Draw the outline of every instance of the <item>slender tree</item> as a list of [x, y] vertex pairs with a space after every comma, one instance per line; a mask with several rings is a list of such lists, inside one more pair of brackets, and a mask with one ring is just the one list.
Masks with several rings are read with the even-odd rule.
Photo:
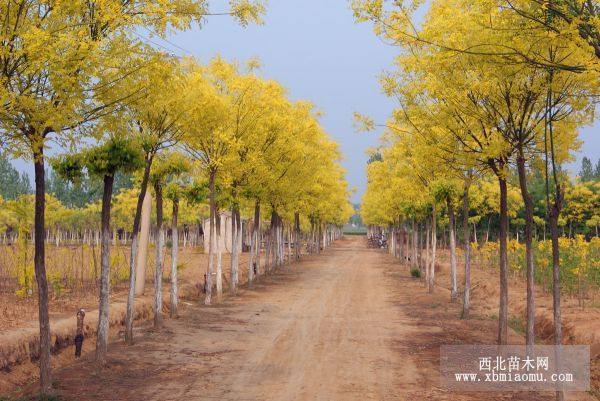
[[131, 172], [141, 167], [142, 163], [142, 156], [137, 143], [125, 138], [112, 136], [103, 145], [86, 150], [79, 154], [65, 156], [56, 163], [57, 170], [64, 176], [69, 178], [80, 177], [84, 168], [93, 176], [102, 177], [104, 187], [103, 191], [101, 211], [101, 240], [99, 313], [96, 348], [96, 361], [101, 365], [106, 365], [109, 329], [109, 304], [110, 282], [110, 250], [111, 230], [110, 223], [114, 178], [117, 171]]

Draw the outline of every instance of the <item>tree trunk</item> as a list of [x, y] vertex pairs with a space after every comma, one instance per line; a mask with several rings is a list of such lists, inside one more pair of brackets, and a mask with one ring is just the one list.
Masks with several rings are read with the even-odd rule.
[[285, 261], [285, 245], [284, 226], [283, 221], [280, 216], [279, 218], [278, 216], [279, 225], [279, 229], [280, 253], [280, 262], [281, 266], [283, 266]]
[[280, 229], [279, 222], [279, 218], [277, 214], [275, 214], [274, 224], [273, 243], [273, 261], [274, 259], [273, 266], [278, 267], [280, 263], [280, 238], [279, 233]]
[[275, 218], [275, 243], [274, 252], [275, 266], [278, 266], [277, 267], [281, 265], [281, 255], [282, 257], [281, 250], [281, 230], [280, 219], [278, 215], [276, 213]]
[[275, 214], [274, 237], [274, 250], [273, 254], [274, 258], [274, 264], [277, 268], [281, 263], [281, 246], [280, 227], [281, 229], [280, 222], [279, 214]]
[[469, 184], [467, 183], [465, 188], [463, 200], [463, 227], [465, 262], [465, 285], [463, 297], [463, 303], [462, 318], [468, 318], [470, 311], [470, 295], [471, 279], [470, 275], [471, 253], [470, 239], [469, 218]]
[[255, 261], [255, 256], [257, 244], [257, 230], [258, 220], [257, 215], [258, 199], [255, 203], [255, 212], [252, 229], [251, 236], [250, 252], [249, 256], [248, 271], [248, 284], [250, 285], [254, 279], [254, 272], [256, 268]]
[[255, 253], [256, 241], [254, 227], [257, 222], [253, 221], [250, 233], [250, 247], [248, 257], [248, 269], [247, 274], [248, 284], [250, 287], [254, 279], [255, 259]]
[[525, 236], [526, 258], [527, 288], [527, 302], [526, 345], [533, 346], [535, 342], [534, 320], [535, 316], [534, 285], [534, 264], [533, 255], [532, 236], [534, 207], [532, 198], [527, 188], [525, 158], [521, 148], [517, 160], [517, 166], [522, 197], [525, 205]]
[[[498, 345], [506, 345], [508, 341], [508, 269], [507, 246], [508, 219], [507, 194], [507, 184], [505, 176], [499, 176], [500, 196], [500, 220], [499, 243], [500, 278], [500, 296], [499, 315], [498, 338]], [[505, 172], [503, 167], [500, 174]]]
[[[217, 302], [219, 303], [223, 300], [223, 279], [222, 256], [222, 251], [220, 245], [217, 246], [217, 261], [216, 276], [216, 280]], [[217, 244], [220, 240], [220, 235], [217, 233]]]
[[280, 265], [282, 266], [284, 265], [285, 257], [285, 242], [284, 231], [284, 227], [282, 219], [278, 216], [278, 231], [279, 245], [278, 250], [279, 248], [279, 253]]
[[288, 264], [291, 265], [292, 263], [292, 252], [291, 247], [293, 235], [292, 232], [292, 226], [288, 224], [287, 233], [287, 248]]
[[217, 257], [216, 276], [216, 283], [217, 299], [217, 303], [220, 303], [222, 301], [223, 289], [223, 282], [222, 259], [221, 232], [221, 215], [218, 211], [215, 215], [216, 238], [215, 236], [216, 244]]
[[301, 253], [300, 246], [300, 217], [299, 212], [295, 212], [294, 217], [294, 234], [295, 246], [294, 244], [295, 250], [295, 258], [297, 262], [300, 258], [300, 251]]
[[417, 261], [418, 269], [419, 269], [421, 273], [421, 278], [423, 275], [423, 271], [422, 267], [423, 263], [423, 230], [422, 223], [417, 223], [417, 238], [418, 250]]
[[417, 252], [418, 242], [418, 231], [416, 222], [413, 218], [412, 223], [412, 262], [411, 264], [413, 269], [419, 268], [418, 267], [418, 256]]
[[546, 226], [546, 222], [544, 222], [544, 224], [542, 234], [543, 241], [546, 241], [546, 230], [547, 230]]
[[271, 221], [269, 233], [269, 253], [267, 265], [269, 272], [272, 272], [277, 263], [276, 258], [277, 239], [276, 238], [276, 214], [273, 210], [271, 217]]
[[318, 234], [317, 239], [318, 237], [317, 246], [317, 253], [321, 253], [322, 247], [322, 225], [320, 221], [319, 221], [317, 230]]
[[[554, 203], [550, 215], [551, 237], [552, 241], [553, 271], [553, 309], [555, 345], [562, 345], [561, 297], [560, 278], [560, 251], [558, 237], [558, 220], [563, 206], [564, 198], [564, 193], [558, 177], [558, 172], [555, 160], [554, 140], [553, 125], [551, 120], [549, 126], [552, 161], [552, 167], [555, 184]], [[564, 391], [556, 391], [556, 399], [560, 401], [564, 400]], [[559, 364], [562, 359], [560, 353], [561, 347], [557, 347], [557, 353], [556, 358]], [[598, 228], [596, 225], [596, 236], [598, 233]]]
[[555, 345], [562, 345], [562, 327], [560, 301], [560, 259], [559, 236], [558, 219], [562, 205], [562, 195], [560, 192], [556, 195], [560, 198], [554, 202], [550, 215], [550, 226], [552, 245], [553, 275], [553, 308], [555, 332]]
[[254, 227], [255, 237], [255, 250], [256, 258], [254, 267], [257, 277], [260, 273], [260, 261], [261, 247], [262, 243], [260, 230], [261, 222], [260, 204], [260, 200], [257, 199], [255, 203], [254, 217], [255, 223]]
[[106, 175], [104, 178], [104, 185], [102, 202], [101, 225], [102, 236], [101, 243], [101, 277], [99, 303], [99, 314], [97, 332], [96, 355], [96, 361], [101, 365], [105, 365], [106, 361], [109, 329], [109, 303], [110, 281], [110, 243], [111, 239], [110, 224], [111, 203], [114, 179], [114, 175]]
[[402, 261], [402, 263], [406, 263], [409, 259], [410, 249], [410, 243], [409, 239], [407, 235], [406, 225], [403, 223], [400, 227], [400, 238], [399, 238], [401, 242], [400, 253], [400, 257]]
[[432, 251], [430, 267], [430, 271], [428, 285], [428, 293], [434, 293], [435, 277], [435, 264], [436, 260], [437, 238], [437, 216], [436, 203], [434, 199], [433, 205], [432, 220], [431, 239]]
[[430, 257], [431, 224], [431, 220], [427, 218], [425, 223], [426, 225], [426, 237], [425, 242], [426, 240], [425, 253], [425, 286], [428, 286], [429, 282], [429, 276], [430, 272], [429, 267], [431, 258]]
[[125, 340], [127, 344], [132, 345], [133, 343], [133, 331], [134, 307], [136, 288], [136, 259], [138, 248], [138, 241], [143, 203], [146, 196], [148, 182], [152, 158], [147, 158], [137, 202], [132, 233], [132, 240], [130, 252], [129, 275], [129, 284], [125, 325]]
[[282, 221], [282, 259], [283, 263], [286, 264], [286, 258], [289, 262], [290, 258], [291, 248], [291, 246], [289, 251], [288, 249], [288, 244], [290, 244], [291, 235], [289, 230], [287, 224], [283, 222], [283, 219]]
[[154, 328], [157, 329], [162, 327], [162, 308], [163, 304], [162, 297], [163, 262], [164, 240], [163, 213], [163, 203], [162, 186], [158, 184], [155, 185], [156, 205], [156, 249], [155, 272], [155, 276], [154, 283], [155, 287], [154, 302]]
[[271, 254], [271, 271], [273, 271], [278, 264], [278, 227], [277, 216], [275, 213], [272, 217], [271, 240], [270, 246]]
[[232, 206], [231, 211], [231, 227], [232, 241], [230, 276], [230, 290], [231, 294], [235, 295], [237, 291], [237, 279], [238, 273], [237, 269], [238, 247], [238, 226], [237, 215], [238, 213], [236, 208]]
[[404, 253], [405, 255], [404, 246], [405, 246], [404, 241], [404, 235], [403, 228], [402, 224], [398, 224], [396, 228], [396, 232], [394, 236], [395, 246], [395, 257], [399, 259], [402, 265], [404, 262]]
[[41, 394], [46, 395], [51, 394], [52, 390], [52, 383], [50, 353], [51, 342], [49, 316], [49, 306], [48, 287], [45, 263], [45, 244], [44, 240], [45, 228], [45, 165], [43, 150], [43, 146], [40, 145], [35, 147], [33, 152], [35, 176], [35, 204], [34, 227], [34, 267], [38, 291], [38, 315], [40, 339], [40, 350], [39, 357]]
[[151, 192], [147, 191], [142, 204], [141, 223], [141, 228], [139, 236], [139, 240], [138, 251], [136, 259], [137, 262], [136, 267], [136, 278], [135, 295], [143, 295], [145, 291], [146, 274], [146, 270], [148, 258], [148, 254], [151, 232], [152, 197]]
[[311, 254], [313, 254], [317, 252], [317, 235], [318, 237], [316, 222], [312, 220], [311, 225], [311, 244], [310, 248], [311, 250]]
[[570, 220], [569, 223], [569, 232], [568, 236], [569, 238], [573, 238], [573, 220]]
[[173, 199], [172, 224], [172, 234], [171, 263], [171, 273], [170, 277], [171, 281], [170, 296], [170, 317], [174, 318], [178, 317], [178, 279], [177, 275], [178, 271], [177, 258], [178, 260], [178, 245], [179, 241], [178, 222], [179, 202], [177, 199]]
[[456, 245], [456, 234], [454, 206], [451, 199], [449, 197], [446, 199], [447, 203], [447, 208], [449, 220], [450, 253], [451, 275], [451, 302], [456, 301], [458, 295], [457, 284], [457, 268]]
[[236, 292], [239, 285], [239, 265], [240, 255], [242, 254], [243, 246], [244, 230], [244, 226], [239, 208], [236, 211], [236, 225], [238, 232], [237, 231], [236, 254], [237, 252], [236, 259], [236, 274], [235, 278]]
[[395, 228], [391, 223], [388, 227], [388, 231], [390, 234], [388, 244], [388, 253], [394, 257], [396, 257], [396, 235]]
[[272, 216], [271, 217], [271, 221], [269, 225], [269, 227], [266, 233], [265, 255], [266, 260], [265, 261], [265, 274], [268, 274], [270, 270], [271, 253], [271, 249], [273, 225]]
[[278, 228], [279, 248], [278, 246], [279, 252], [279, 262], [282, 267], [284, 265], [285, 251], [285, 249], [284, 226], [282, 218], [278, 215]]
[[216, 204], [215, 183], [216, 173], [214, 169], [210, 171], [209, 178], [209, 200], [210, 206], [209, 229], [209, 261], [207, 271], [205, 277], [205, 289], [206, 293], [205, 300], [205, 305], [210, 305], [212, 300], [212, 280], [215, 245], [215, 224]]
[[393, 250], [392, 248], [392, 253], [394, 257], [400, 259], [400, 263], [402, 263], [402, 251], [401, 232], [399, 227], [395, 225], [391, 227], [392, 238], [391, 239]]

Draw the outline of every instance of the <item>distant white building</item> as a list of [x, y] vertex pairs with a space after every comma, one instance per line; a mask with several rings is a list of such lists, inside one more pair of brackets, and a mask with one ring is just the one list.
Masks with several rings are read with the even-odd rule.
[[[217, 236], [215, 253], [219, 250], [223, 253], [231, 253], [232, 247], [232, 234], [231, 230], [232, 220], [231, 213], [227, 211], [219, 212], [220, 223], [220, 227], [217, 227]], [[204, 243], [204, 253], [208, 254], [209, 250], [210, 230], [210, 224], [208, 218], [203, 221]], [[242, 242], [241, 239], [238, 243], [238, 252], [242, 251]], [[246, 226], [242, 219], [242, 227]], [[244, 234], [242, 229], [242, 239]]]

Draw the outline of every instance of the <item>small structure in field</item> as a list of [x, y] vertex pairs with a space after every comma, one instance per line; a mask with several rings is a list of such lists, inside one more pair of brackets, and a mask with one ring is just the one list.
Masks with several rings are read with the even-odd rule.
[[[232, 217], [231, 213], [227, 211], [223, 211], [218, 214], [216, 231], [217, 235], [215, 252], [227, 253], [231, 253], [232, 249]], [[203, 221], [203, 230], [204, 234], [203, 238], [204, 242], [204, 253], [208, 254], [209, 250], [210, 232], [210, 219], [208, 218]], [[242, 253], [243, 243], [245, 243], [245, 235], [242, 235], [242, 241], [238, 241], [238, 252]], [[246, 224], [242, 219], [242, 232], [245, 233]]]

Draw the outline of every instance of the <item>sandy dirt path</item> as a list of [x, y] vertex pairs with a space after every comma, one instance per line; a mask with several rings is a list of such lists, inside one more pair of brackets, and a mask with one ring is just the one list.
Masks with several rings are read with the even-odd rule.
[[66, 400], [324, 400], [550, 400], [548, 395], [518, 393], [506, 394], [478, 393], [453, 394], [439, 388], [438, 366], [440, 344], [488, 342], [494, 338], [494, 322], [473, 318], [467, 321], [458, 319], [459, 306], [450, 304], [444, 291], [428, 296], [419, 280], [410, 279], [407, 270], [382, 251], [367, 249], [365, 238], [345, 238], [320, 255], [307, 257], [300, 263], [262, 280], [251, 289], [245, 289], [219, 306], [205, 307], [191, 299], [179, 320], [166, 320], [166, 327], [159, 332], [141, 331], [136, 345], [130, 347], [117, 343], [111, 345], [109, 368], [99, 370], [90, 363], [91, 355], [72, 365], [57, 372], [57, 386]]

